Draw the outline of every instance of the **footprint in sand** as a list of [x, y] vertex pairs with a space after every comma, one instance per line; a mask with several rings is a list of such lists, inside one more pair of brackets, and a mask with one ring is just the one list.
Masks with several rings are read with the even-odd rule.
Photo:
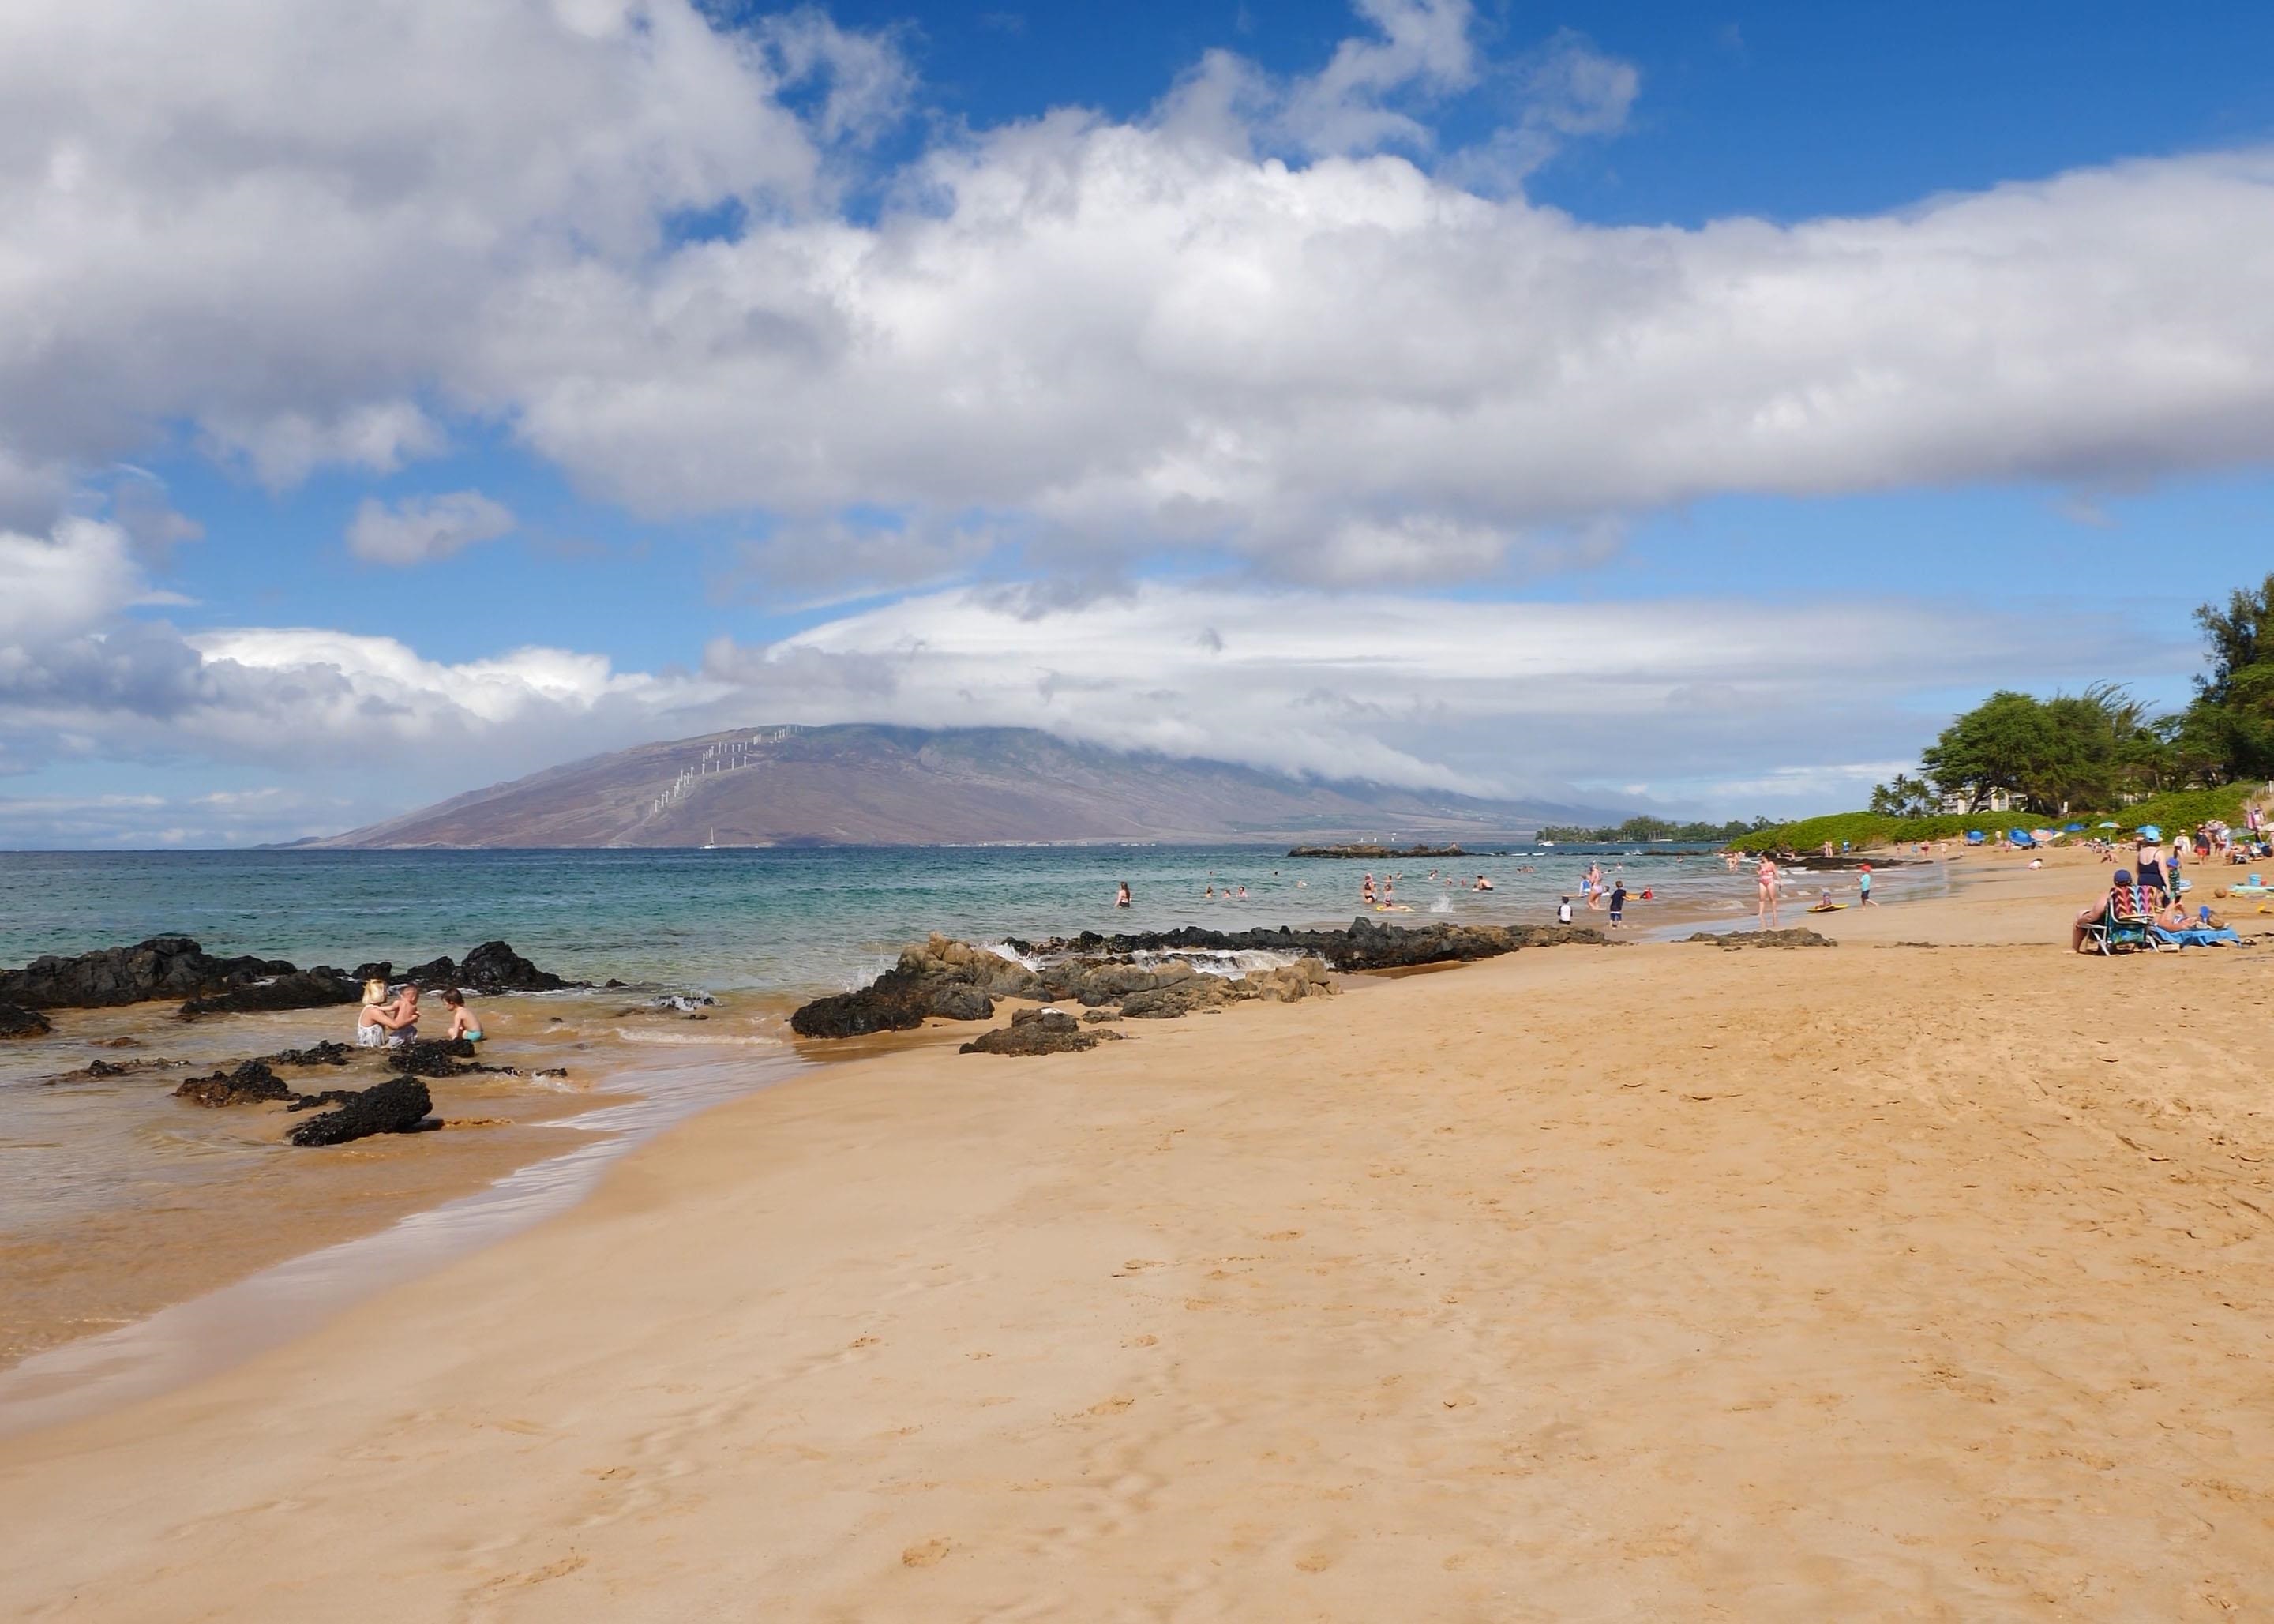
[[901, 1554], [902, 1565], [910, 1568], [927, 1568], [937, 1564], [947, 1555], [952, 1548], [950, 1542], [943, 1538], [933, 1538], [906, 1548]]

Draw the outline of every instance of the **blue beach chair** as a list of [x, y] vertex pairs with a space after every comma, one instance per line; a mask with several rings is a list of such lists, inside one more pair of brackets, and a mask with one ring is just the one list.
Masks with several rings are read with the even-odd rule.
[[2020, 849], [2030, 849], [2035, 847], [2037, 842], [2029, 831], [2018, 827], [2008, 831], [2008, 838], [2012, 846]]

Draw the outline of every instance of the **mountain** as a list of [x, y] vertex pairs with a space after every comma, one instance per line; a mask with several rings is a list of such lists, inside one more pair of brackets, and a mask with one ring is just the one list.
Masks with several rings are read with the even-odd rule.
[[1181, 841], [1387, 837], [1487, 841], [1529, 831], [1543, 820], [1603, 819], [1600, 808], [1499, 801], [1361, 782], [1321, 783], [1221, 762], [1119, 752], [1018, 728], [935, 731], [879, 726], [755, 728], [642, 746], [567, 764], [312, 844], [330, 847], [546, 847], [1028, 843], [1132, 840]]

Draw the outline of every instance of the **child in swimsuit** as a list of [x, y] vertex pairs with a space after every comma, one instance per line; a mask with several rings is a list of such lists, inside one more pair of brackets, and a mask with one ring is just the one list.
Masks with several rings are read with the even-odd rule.
[[484, 1035], [479, 1021], [465, 1008], [463, 995], [457, 989], [450, 989], [444, 993], [443, 999], [452, 1012], [445, 1036], [447, 1041], [462, 1038], [473, 1042], [482, 1041]]

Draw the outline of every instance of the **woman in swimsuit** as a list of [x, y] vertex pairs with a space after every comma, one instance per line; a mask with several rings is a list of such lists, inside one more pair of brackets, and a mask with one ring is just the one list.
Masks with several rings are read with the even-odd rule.
[[357, 1043], [361, 1048], [382, 1048], [385, 1044], [388, 1030], [380, 1018], [393, 1011], [388, 999], [387, 983], [383, 979], [374, 978], [366, 981], [363, 994], [363, 1006], [359, 1012], [357, 1028]]
[[1114, 906], [1118, 908], [1128, 908], [1132, 906], [1132, 898], [1130, 888], [1126, 881], [1119, 883]]
[[1764, 854], [1757, 868], [1757, 881], [1758, 891], [1757, 907], [1757, 923], [1773, 929], [1778, 925], [1778, 868], [1773, 859]]
[[465, 1007], [462, 992], [455, 988], [444, 992], [443, 1001], [452, 1012], [445, 1036], [446, 1041], [464, 1040], [474, 1042], [482, 1041], [484, 1034], [480, 1023]]

